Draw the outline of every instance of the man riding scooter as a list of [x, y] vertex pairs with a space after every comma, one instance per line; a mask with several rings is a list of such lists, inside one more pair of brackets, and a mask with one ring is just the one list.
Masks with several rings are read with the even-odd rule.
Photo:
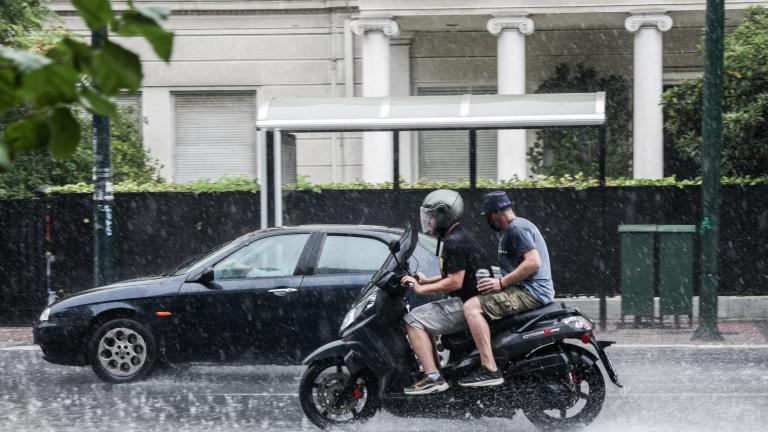
[[[477, 282], [475, 274], [477, 270], [484, 269], [490, 273], [490, 267], [484, 260], [482, 251], [477, 241], [458, 222], [463, 212], [463, 201], [458, 192], [450, 190], [435, 190], [424, 199], [421, 208], [421, 219], [422, 231], [439, 238], [444, 244], [440, 258], [441, 275], [428, 277], [420, 273], [416, 277], [404, 276], [400, 282], [405, 286], [412, 286], [416, 294], [448, 294], [449, 298], [429, 303], [413, 309], [404, 318], [410, 343], [424, 371], [424, 377], [403, 390], [407, 394], [417, 395], [446, 391], [450, 387], [438, 369], [435, 358], [431, 335], [442, 335], [455, 333], [467, 329], [467, 322], [464, 315], [464, 302], [477, 296]], [[492, 379], [499, 384], [504, 380], [498, 371]]]

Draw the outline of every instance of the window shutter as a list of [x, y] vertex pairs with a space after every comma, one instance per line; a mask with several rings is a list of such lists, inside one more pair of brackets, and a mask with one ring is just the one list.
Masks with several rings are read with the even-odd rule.
[[[431, 180], [453, 180], [469, 178], [469, 132], [465, 130], [449, 131], [419, 131], [419, 176]], [[497, 158], [497, 134], [495, 130], [477, 130], [477, 177], [496, 180], [497, 174], [496, 162]], [[476, 94], [496, 94], [496, 89], [487, 87], [483, 88], [455, 87], [451, 88], [420, 88], [417, 93], [424, 96], [447, 95]]]
[[218, 179], [225, 176], [245, 176], [254, 178], [257, 174], [255, 125], [256, 97], [255, 92], [175, 92], [175, 181], [181, 183], [204, 179]]

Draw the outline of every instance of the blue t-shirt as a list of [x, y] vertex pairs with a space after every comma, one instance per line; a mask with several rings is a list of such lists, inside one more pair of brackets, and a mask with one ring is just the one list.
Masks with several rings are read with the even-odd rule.
[[514, 270], [523, 260], [526, 252], [536, 249], [540, 255], [541, 264], [538, 270], [519, 283], [528, 290], [533, 297], [543, 305], [553, 303], [555, 292], [551, 272], [549, 256], [545, 241], [538, 228], [529, 220], [519, 217], [515, 217], [500, 239], [498, 254], [502, 274], [506, 275]]

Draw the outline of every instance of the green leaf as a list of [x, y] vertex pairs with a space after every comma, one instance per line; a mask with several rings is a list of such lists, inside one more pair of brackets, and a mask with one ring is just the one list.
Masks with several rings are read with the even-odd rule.
[[6, 171], [10, 168], [11, 162], [10, 152], [7, 144], [3, 136], [0, 134], [0, 171]]
[[77, 100], [77, 94], [76, 87], [80, 77], [76, 70], [72, 66], [70, 62], [63, 64], [52, 64], [28, 74], [22, 76], [22, 91], [27, 99], [35, 102], [40, 105], [53, 105], [61, 103], [70, 103]]
[[72, 155], [76, 150], [81, 138], [81, 128], [79, 123], [69, 108], [61, 107], [55, 109], [50, 118], [51, 137], [49, 150], [52, 156], [56, 158], [64, 158]]
[[156, 54], [165, 61], [169, 61], [172, 53], [173, 43], [173, 33], [163, 29], [154, 15], [144, 15], [137, 6], [137, 10], [130, 10], [125, 12], [120, 20], [116, 20], [113, 26], [116, 32], [123, 36], [140, 36], [145, 38], [152, 46]]
[[93, 73], [95, 82], [102, 91], [109, 95], [115, 95], [121, 90], [126, 89], [132, 91], [137, 91], [140, 87], [143, 76], [139, 57], [134, 53], [112, 42], [106, 41], [104, 46], [100, 49], [93, 62]]
[[90, 71], [92, 68], [92, 63], [95, 49], [89, 45], [78, 41], [68, 37], [66, 37], [62, 40], [61, 44], [69, 49], [74, 67], [82, 71]]
[[109, 0], [72, 0], [72, 4], [76, 7], [80, 15], [85, 21], [88, 26], [92, 31], [96, 31], [109, 22], [112, 18], [113, 14]]
[[24, 150], [42, 148], [48, 145], [50, 138], [50, 127], [47, 115], [39, 115], [8, 124], [5, 129], [5, 137], [10, 147], [10, 153], [14, 154]]
[[112, 116], [116, 115], [116, 105], [108, 96], [90, 87], [84, 87], [86, 86], [80, 88], [80, 103], [91, 112], [97, 114], [108, 116]]
[[19, 99], [17, 88], [15, 81], [15, 75], [13, 71], [8, 69], [0, 69], [0, 115], [10, 108], [16, 105]]
[[8, 60], [23, 73], [28, 73], [39, 69], [52, 63], [51, 59], [35, 53], [11, 49], [0, 45], [0, 57]]
[[153, 20], [160, 25], [160, 21], [164, 21], [170, 16], [171, 12], [168, 8], [160, 6], [144, 5], [140, 5], [132, 4], [133, 9], [137, 12], [144, 16]]

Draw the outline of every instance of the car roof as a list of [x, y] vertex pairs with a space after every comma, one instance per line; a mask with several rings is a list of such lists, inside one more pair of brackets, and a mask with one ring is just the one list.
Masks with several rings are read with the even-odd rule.
[[314, 224], [312, 225], [307, 225], [289, 226], [269, 228], [255, 232], [258, 233], [279, 231], [291, 231], [293, 230], [325, 232], [331, 232], [336, 233], [340, 232], [357, 233], [366, 232], [385, 233], [399, 236], [403, 233], [403, 229], [399, 228], [370, 225], [336, 224]]

